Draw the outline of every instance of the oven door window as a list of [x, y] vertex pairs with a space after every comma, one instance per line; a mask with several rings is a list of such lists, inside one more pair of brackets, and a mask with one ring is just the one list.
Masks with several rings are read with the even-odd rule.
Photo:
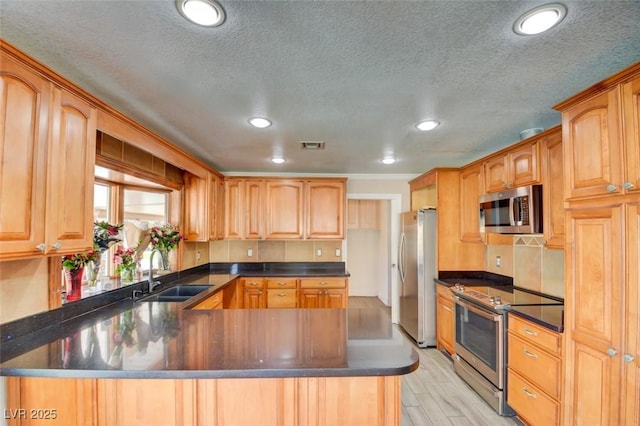
[[502, 199], [504, 200], [499, 200], [481, 203], [479, 207], [483, 210], [484, 218], [484, 222], [485, 226], [501, 226], [505, 227], [511, 224], [510, 220], [509, 199]]
[[456, 315], [456, 331], [455, 336], [457, 343], [465, 348], [484, 363], [490, 367], [493, 371], [497, 371], [498, 365], [497, 349], [498, 344], [497, 340], [499, 323], [495, 321], [455, 303]]

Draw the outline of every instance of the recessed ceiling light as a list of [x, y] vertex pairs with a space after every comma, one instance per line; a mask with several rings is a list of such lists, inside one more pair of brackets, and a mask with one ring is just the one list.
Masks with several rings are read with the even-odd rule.
[[257, 128], [267, 128], [267, 127], [271, 126], [272, 122], [269, 120], [265, 118], [259, 117], [256, 117], [249, 119], [249, 123], [253, 126]]
[[285, 159], [280, 157], [274, 157], [270, 160], [274, 163], [277, 164], [281, 164], [285, 162]]
[[387, 157], [382, 160], [383, 165], [384, 164], [389, 165], [395, 163], [396, 159], [392, 157]]
[[548, 30], [563, 20], [567, 13], [567, 9], [565, 5], [558, 3], [552, 3], [537, 7], [520, 16], [515, 22], [513, 26], [514, 32], [520, 35], [533, 35], [541, 33]]
[[225, 13], [223, 8], [218, 3], [213, 0], [176, 0], [176, 6], [181, 15], [191, 22], [201, 26], [212, 27], [221, 25], [225, 19]]
[[416, 128], [422, 131], [427, 131], [431, 130], [435, 128], [440, 124], [438, 121], [434, 120], [425, 120], [427, 121], [422, 121], [417, 124], [416, 123]]

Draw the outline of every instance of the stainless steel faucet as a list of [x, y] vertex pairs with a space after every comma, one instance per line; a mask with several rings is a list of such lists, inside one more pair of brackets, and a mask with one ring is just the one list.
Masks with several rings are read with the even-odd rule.
[[[148, 280], [149, 288], [149, 293], [153, 292], [154, 288], [160, 285], [161, 283], [160, 281], [156, 280], [154, 280], [153, 273], [153, 257], [156, 252], [160, 252], [160, 250], [158, 249], [154, 249], [151, 251], [150, 260], [150, 264]], [[164, 261], [161, 255], [160, 260], [162, 264]], [[163, 267], [165, 266], [167, 265], [163, 265]]]

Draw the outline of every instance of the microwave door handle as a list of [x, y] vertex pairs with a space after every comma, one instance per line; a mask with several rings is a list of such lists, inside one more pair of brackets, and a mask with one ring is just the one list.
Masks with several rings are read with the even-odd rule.
[[511, 197], [509, 199], [509, 218], [511, 227], [516, 225], [515, 221], [514, 206], [515, 206], [514, 199], [515, 198]]

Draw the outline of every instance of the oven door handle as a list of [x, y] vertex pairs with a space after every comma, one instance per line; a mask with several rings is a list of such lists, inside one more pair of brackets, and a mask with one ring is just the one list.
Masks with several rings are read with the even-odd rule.
[[494, 322], [499, 322], [501, 315], [484, 310], [476, 307], [462, 300], [459, 296], [455, 296], [456, 301], [454, 302], [462, 307], [481, 316], [486, 319], [488, 319]]

